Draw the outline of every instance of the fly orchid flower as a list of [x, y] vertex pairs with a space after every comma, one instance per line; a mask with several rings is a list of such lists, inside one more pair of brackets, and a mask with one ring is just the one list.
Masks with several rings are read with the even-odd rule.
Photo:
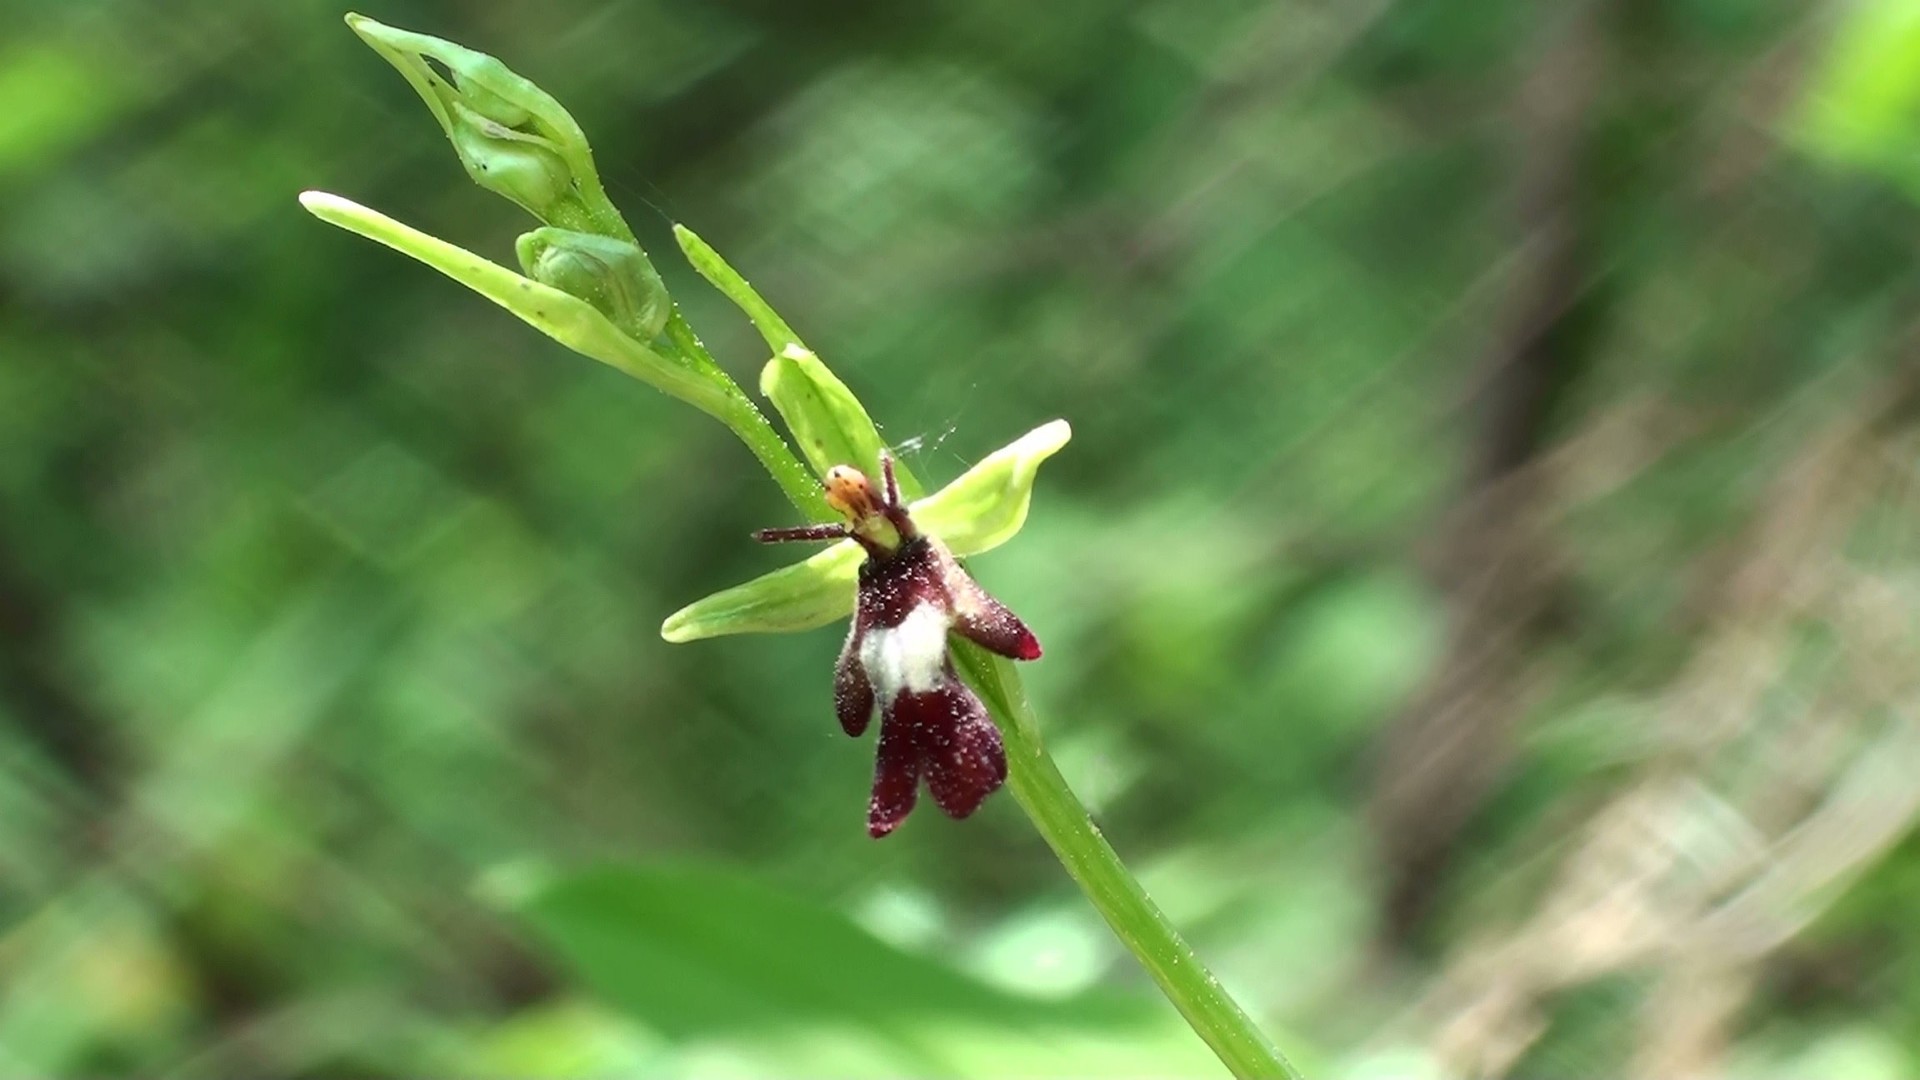
[[845, 522], [763, 530], [754, 535], [763, 542], [841, 541], [799, 564], [697, 602], [666, 620], [662, 635], [674, 642], [729, 633], [810, 628], [852, 613], [852, 625], [834, 672], [835, 709], [842, 728], [851, 736], [863, 735], [877, 709], [882, 719], [867, 829], [875, 839], [891, 833], [912, 811], [923, 779], [936, 805], [955, 819], [968, 816], [1007, 779], [1007, 761], [1000, 734], [978, 697], [955, 673], [947, 636], [951, 632], [1014, 660], [1040, 657], [1040, 643], [1022, 621], [978, 584], [957, 559], [998, 545], [1016, 533], [1025, 519], [1037, 466], [1066, 443], [1071, 429], [1055, 420], [989, 456], [944, 489], [909, 506], [902, 498], [892, 458], [881, 449], [879, 486], [851, 465], [826, 470], [826, 500]]
[[868, 820], [869, 834], [877, 839], [893, 831], [914, 807], [922, 778], [938, 807], [955, 819], [968, 817], [1007, 777], [1007, 762], [1001, 738], [978, 697], [956, 675], [946, 640], [950, 630], [1012, 660], [1035, 660], [1042, 654], [1039, 642], [1021, 620], [979, 586], [939, 540], [918, 531], [900, 495], [891, 456], [879, 454], [885, 489], [880, 493], [863, 473], [845, 464], [829, 470], [825, 480], [827, 501], [847, 523], [760, 530], [754, 537], [765, 543], [851, 539], [864, 549], [851, 628], [835, 668], [834, 695], [837, 718], [849, 736], [863, 734], [877, 705], [882, 721]]

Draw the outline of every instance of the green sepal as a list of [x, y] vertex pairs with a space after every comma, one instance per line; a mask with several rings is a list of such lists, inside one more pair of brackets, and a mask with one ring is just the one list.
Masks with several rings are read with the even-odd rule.
[[[583, 130], [556, 99], [493, 57], [435, 37], [389, 27], [363, 15], [349, 14], [345, 19], [354, 32], [401, 73], [434, 114], [473, 182], [522, 206], [546, 224], [630, 240], [633, 235], [605, 195]], [[440, 63], [453, 78], [444, 78], [429, 60]]]
[[366, 207], [331, 193], [308, 191], [299, 196], [303, 206], [320, 219], [399, 251], [437, 270], [497, 304], [568, 348], [615, 368], [714, 415], [721, 415], [731, 393], [737, 394], [721, 373], [673, 359], [632, 338], [589, 301], [525, 277], [467, 250], [424, 233]]
[[857, 544], [842, 540], [800, 562], [703, 598], [668, 617], [662, 625], [662, 638], [676, 644], [729, 634], [793, 632], [815, 628], [849, 616], [853, 609], [858, 569], [864, 557]]
[[1072, 434], [1068, 421], [1059, 419], [1046, 423], [986, 457], [946, 487], [909, 507], [913, 521], [920, 529], [941, 539], [955, 556], [964, 557], [992, 550], [1014, 537], [1026, 522], [1038, 467], [1066, 445]]
[[673, 308], [663, 280], [638, 244], [616, 238], [546, 226], [519, 236], [515, 249], [524, 273], [532, 279], [588, 301], [632, 337], [646, 343], [656, 338], [665, 326]]
[[[841, 541], [811, 558], [702, 599], [671, 615], [662, 626], [662, 638], [678, 643], [731, 634], [799, 631], [827, 624], [849, 615], [853, 610], [857, 572], [864, 555], [853, 541]], [[978, 554], [999, 546], [1017, 533], [1026, 520], [1038, 466], [1066, 444], [1072, 432], [1065, 420], [1053, 420], [987, 457], [943, 489], [909, 507], [915, 526], [941, 540], [957, 557]]]

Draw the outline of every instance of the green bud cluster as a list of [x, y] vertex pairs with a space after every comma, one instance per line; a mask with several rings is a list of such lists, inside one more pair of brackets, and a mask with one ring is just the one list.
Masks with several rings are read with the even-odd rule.
[[438, 38], [395, 28], [357, 14], [346, 19], [355, 32], [409, 81], [442, 127], [467, 173], [480, 187], [513, 201], [548, 226], [522, 236], [518, 245], [522, 268], [534, 279], [589, 301], [639, 342], [657, 338], [671, 313], [671, 300], [657, 272], [601, 185], [584, 132], [559, 101], [493, 57]]

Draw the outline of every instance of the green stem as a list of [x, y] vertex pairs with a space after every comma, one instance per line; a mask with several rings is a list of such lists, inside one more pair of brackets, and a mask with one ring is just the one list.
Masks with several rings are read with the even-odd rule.
[[825, 501], [823, 489], [817, 477], [794, 457], [786, 443], [764, 414], [735, 383], [728, 398], [731, 407], [717, 417], [741, 440], [768, 471], [787, 498], [808, 521], [821, 522], [836, 520], [836, 515]]
[[1045, 748], [1019, 674], [1011, 662], [955, 638], [954, 652], [959, 668], [983, 698], [1001, 730], [1006, 744], [1011, 792], [1074, 881], [1183, 1017], [1236, 1077], [1301, 1080], [1301, 1075], [1280, 1053], [1205, 966], [1128, 869], [1094, 823]]

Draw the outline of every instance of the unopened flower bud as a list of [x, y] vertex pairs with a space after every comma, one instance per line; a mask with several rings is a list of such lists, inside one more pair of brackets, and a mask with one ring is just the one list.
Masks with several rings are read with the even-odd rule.
[[643, 250], [633, 243], [602, 236], [549, 227], [523, 234], [515, 245], [523, 271], [534, 280], [586, 300], [632, 338], [646, 343], [661, 333], [670, 315], [671, 301], [663, 282]]
[[364, 16], [350, 15], [347, 20], [357, 34], [406, 77], [439, 121], [469, 175], [480, 186], [515, 202], [547, 224], [614, 235], [627, 232], [600, 185], [583, 131], [557, 100], [492, 57], [434, 37], [388, 27]]
[[568, 201], [575, 201], [570, 168], [549, 142], [536, 135], [527, 134], [484, 117], [456, 101], [450, 107], [454, 118], [447, 131], [460, 159], [474, 181], [482, 187], [511, 200], [543, 220], [570, 220]]

